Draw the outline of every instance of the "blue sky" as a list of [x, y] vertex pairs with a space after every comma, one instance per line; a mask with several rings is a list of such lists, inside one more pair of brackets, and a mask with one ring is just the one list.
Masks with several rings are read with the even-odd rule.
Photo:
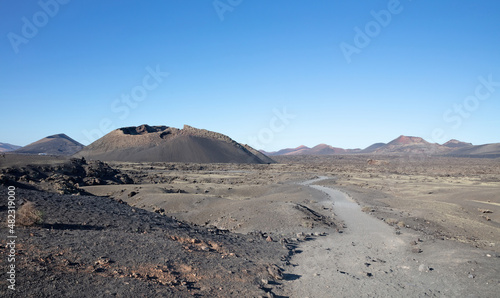
[[77, 1], [73, 0], [11, 1], [1, 0], [0, 5], [0, 97], [3, 115], [0, 119], [0, 141], [23, 146], [51, 134], [64, 133], [85, 144], [116, 128], [144, 124], [181, 127], [185, 124], [226, 134], [237, 141], [270, 151], [302, 145], [312, 146], [323, 143], [346, 148], [366, 147], [376, 142], [387, 142], [402, 134], [422, 137], [431, 142], [443, 142], [453, 138], [478, 144], [500, 142], [500, 1], [321, 1], [210, 0], [158, 1]]

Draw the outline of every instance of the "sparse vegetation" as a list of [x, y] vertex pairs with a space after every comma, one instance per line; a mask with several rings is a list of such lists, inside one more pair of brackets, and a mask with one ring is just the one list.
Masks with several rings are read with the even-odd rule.
[[32, 202], [28, 201], [22, 205], [19, 209], [17, 213], [17, 223], [22, 226], [32, 226], [36, 224], [41, 224], [43, 221], [43, 214], [44, 213], [39, 210], [37, 210], [35, 206]]
[[367, 206], [363, 206], [365, 207], [362, 207], [361, 211], [364, 212], [368, 213], [371, 212], [375, 212], [375, 209], [373, 207]]
[[385, 222], [390, 225], [393, 226], [391, 225], [396, 225], [398, 222], [398, 220], [394, 218], [389, 218], [385, 219]]

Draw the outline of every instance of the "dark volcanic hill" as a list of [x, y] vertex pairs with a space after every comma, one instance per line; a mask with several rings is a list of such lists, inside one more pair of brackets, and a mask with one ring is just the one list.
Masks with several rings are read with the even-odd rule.
[[491, 143], [493, 144], [488, 144], [472, 146], [463, 147], [453, 151], [447, 154], [451, 156], [466, 157], [486, 157], [493, 158], [500, 157], [500, 143]]
[[28, 145], [14, 151], [12, 153], [29, 154], [36, 154], [59, 155], [72, 155], [76, 153], [81, 150], [84, 146], [83, 145], [64, 134], [58, 134], [49, 136]]
[[455, 139], [452, 139], [442, 145], [450, 148], [454, 148], [455, 149], [468, 147], [473, 146], [472, 143], [468, 143], [459, 141]]
[[375, 143], [364, 149], [360, 152], [365, 154], [372, 153], [377, 150], [377, 149], [386, 145], [386, 143]]
[[265, 152], [264, 153], [271, 156], [284, 155], [324, 155], [343, 154], [347, 154], [356, 153], [362, 150], [358, 149], [346, 149], [335, 147], [325, 144], [320, 144], [310, 148], [303, 145], [296, 148], [290, 148], [284, 149], [274, 152], [269, 153]]
[[319, 155], [326, 155], [344, 153], [346, 152], [346, 150], [341, 148], [337, 148], [326, 144], [319, 144], [310, 149], [305, 152], [300, 153], [302, 154]]
[[17, 149], [21, 148], [21, 146], [14, 145], [6, 143], [0, 143], [0, 153], [2, 152], [6, 152], [13, 151]]
[[244, 144], [243, 147], [255, 155], [264, 162], [269, 164], [271, 163], [275, 163], [275, 161], [263, 153], [246, 144]]
[[143, 125], [136, 127], [127, 127], [114, 130], [86, 147], [75, 156], [89, 159], [97, 159], [105, 161], [155, 162], [185, 162], [208, 163], [268, 163], [272, 161], [262, 159], [237, 142], [224, 135], [206, 130], [198, 129], [185, 125], [183, 129], [164, 126], [156, 126]]

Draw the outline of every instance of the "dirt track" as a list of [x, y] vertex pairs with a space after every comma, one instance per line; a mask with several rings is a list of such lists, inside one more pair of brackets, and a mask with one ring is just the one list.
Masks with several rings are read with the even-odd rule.
[[336, 216], [345, 223], [346, 227], [343, 234], [335, 234], [302, 243], [300, 247], [301, 253], [293, 257], [290, 273], [298, 278], [288, 282], [289, 290], [292, 297], [421, 297], [426, 296], [445, 297], [493, 297], [498, 295], [500, 268], [500, 258], [493, 256], [487, 252], [454, 242], [428, 239], [423, 235], [409, 229], [397, 230], [381, 221], [361, 211], [360, 206], [344, 193], [327, 187], [312, 185], [311, 187], [322, 191], [331, 198]]

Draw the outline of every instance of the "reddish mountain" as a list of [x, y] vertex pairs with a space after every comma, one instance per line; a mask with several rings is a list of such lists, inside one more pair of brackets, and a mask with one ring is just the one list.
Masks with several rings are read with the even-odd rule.
[[287, 155], [292, 154], [292, 156], [294, 152], [298, 152], [303, 150], [307, 150], [310, 149], [309, 147], [302, 145], [296, 148], [290, 148], [282, 149], [278, 151], [271, 152], [267, 152], [263, 150], [259, 150], [264, 154], [269, 156], [282, 155]]
[[441, 154], [449, 151], [450, 149], [441, 145], [433, 143], [430, 143], [419, 137], [407, 136], [402, 135], [397, 138], [373, 151], [374, 154]]
[[425, 145], [430, 143], [419, 137], [407, 136], [402, 135], [388, 143], [387, 145], [399, 146], [403, 145], [410, 145], [423, 144]]
[[305, 146], [301, 146], [293, 149], [285, 149], [268, 154], [270, 155], [323, 155], [346, 154], [445, 154], [456, 149], [470, 146], [472, 144], [457, 141], [455, 140], [451, 140], [444, 145], [430, 143], [419, 137], [401, 135], [388, 143], [376, 143], [362, 150], [360, 149], [346, 149], [334, 147], [326, 144], [321, 144], [311, 148]]

